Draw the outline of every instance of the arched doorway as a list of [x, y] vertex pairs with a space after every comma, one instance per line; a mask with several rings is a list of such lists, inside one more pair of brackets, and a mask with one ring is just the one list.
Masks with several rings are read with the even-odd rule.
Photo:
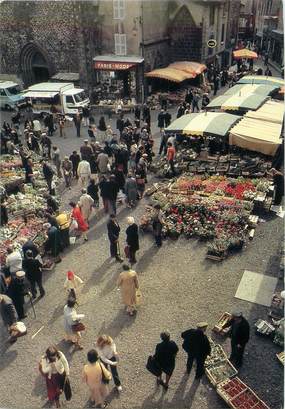
[[47, 53], [38, 45], [34, 43], [29, 43], [25, 45], [21, 52], [20, 59], [20, 64], [22, 76], [24, 81], [25, 85], [32, 85], [30, 84], [46, 81], [55, 73]]
[[197, 26], [196, 25], [189, 9], [185, 4], [182, 7], [178, 9], [170, 25], [171, 49], [172, 61], [180, 61], [184, 60], [193, 61], [201, 61], [202, 39], [202, 28]]
[[47, 81], [50, 77], [50, 76], [47, 63], [43, 55], [39, 52], [38, 52], [33, 55], [31, 63], [32, 68], [32, 72], [36, 83]]

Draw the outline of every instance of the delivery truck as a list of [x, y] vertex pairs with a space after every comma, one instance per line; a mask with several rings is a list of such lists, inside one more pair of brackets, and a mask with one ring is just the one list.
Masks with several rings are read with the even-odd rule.
[[25, 100], [21, 92], [21, 88], [20, 85], [12, 81], [1, 81], [0, 79], [0, 107], [5, 109], [10, 110], [14, 109], [21, 105]]
[[80, 88], [75, 88], [74, 83], [52, 82], [43, 82], [45, 83], [40, 83], [30, 86], [23, 94], [35, 114], [59, 113], [72, 116], [79, 112], [82, 113], [83, 107], [87, 107], [90, 105], [90, 101], [84, 90]]

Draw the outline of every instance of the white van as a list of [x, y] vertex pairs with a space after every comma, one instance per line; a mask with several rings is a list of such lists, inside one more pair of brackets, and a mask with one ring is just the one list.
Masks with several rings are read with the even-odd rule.
[[10, 81], [0, 81], [0, 107], [2, 108], [12, 110], [10, 109], [15, 109], [17, 106], [25, 101], [25, 99], [21, 93], [21, 89], [20, 85], [14, 82]]
[[41, 114], [53, 112], [56, 112], [68, 115], [74, 115], [79, 112], [81, 113], [83, 107], [89, 107], [90, 101], [83, 89], [75, 88], [73, 83], [58, 83], [46, 82], [33, 85], [26, 90], [23, 95], [31, 105], [33, 113]]

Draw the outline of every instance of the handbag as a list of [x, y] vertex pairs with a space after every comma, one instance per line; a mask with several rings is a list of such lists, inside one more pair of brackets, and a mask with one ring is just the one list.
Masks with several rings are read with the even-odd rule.
[[130, 249], [129, 245], [126, 245], [124, 248], [124, 250], [126, 258], [129, 258], [130, 256]]
[[149, 356], [147, 361], [146, 368], [150, 373], [158, 377], [159, 376], [162, 374], [162, 370], [161, 368], [153, 356]]
[[75, 332], [80, 332], [85, 330], [86, 329], [85, 325], [81, 322], [78, 322], [72, 325], [72, 331]]
[[136, 303], [137, 305], [141, 305], [142, 303], [142, 294], [140, 289], [137, 289], [136, 292]]
[[68, 401], [70, 401], [72, 397], [72, 393], [71, 388], [70, 381], [67, 375], [65, 373], [65, 377], [63, 387], [62, 389], [65, 395], [65, 399]]
[[99, 364], [101, 369], [102, 375], [102, 383], [105, 384], [109, 384], [110, 379], [107, 378], [100, 363]]

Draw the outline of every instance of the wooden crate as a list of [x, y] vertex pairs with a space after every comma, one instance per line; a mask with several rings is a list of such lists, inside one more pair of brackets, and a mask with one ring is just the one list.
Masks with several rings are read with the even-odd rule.
[[285, 356], [284, 351], [281, 352], [276, 354], [277, 359], [281, 362], [284, 367], [285, 360]]
[[228, 402], [229, 406], [233, 408], [234, 409], [239, 409], [242, 404], [238, 404], [239, 399], [240, 399], [246, 394], [251, 396], [251, 400], [253, 401], [251, 406], [247, 405], [247, 409], [270, 409], [252, 390], [251, 388], [247, 387], [247, 389], [239, 394], [239, 395], [232, 399]]
[[[205, 372], [208, 378], [213, 385], [216, 386], [227, 379], [235, 377], [238, 373], [235, 367], [233, 366], [229, 360], [226, 360], [218, 364], [214, 365], [213, 365], [207, 368], [205, 368]], [[222, 376], [218, 378], [219, 377], [215, 376], [215, 371], [220, 367], [222, 372]], [[231, 373], [229, 377], [229, 372]]]
[[220, 317], [217, 323], [213, 328], [212, 330], [215, 332], [220, 333], [218, 334], [226, 335], [228, 331], [228, 328], [224, 329], [223, 330], [222, 326], [229, 321], [232, 317], [232, 316], [230, 313], [226, 312], [224, 312]]
[[207, 254], [206, 257], [208, 259], [216, 261], [221, 261], [225, 259], [225, 256], [217, 256], [209, 254]]
[[[232, 399], [240, 395], [244, 390], [248, 388], [247, 385], [242, 382], [239, 377], [233, 377], [235, 378], [225, 380], [217, 385], [217, 392], [219, 396], [229, 404]], [[232, 390], [236, 389], [236, 394], [232, 395], [224, 389], [228, 384], [229, 386], [233, 383], [237, 384], [232, 386]]]

